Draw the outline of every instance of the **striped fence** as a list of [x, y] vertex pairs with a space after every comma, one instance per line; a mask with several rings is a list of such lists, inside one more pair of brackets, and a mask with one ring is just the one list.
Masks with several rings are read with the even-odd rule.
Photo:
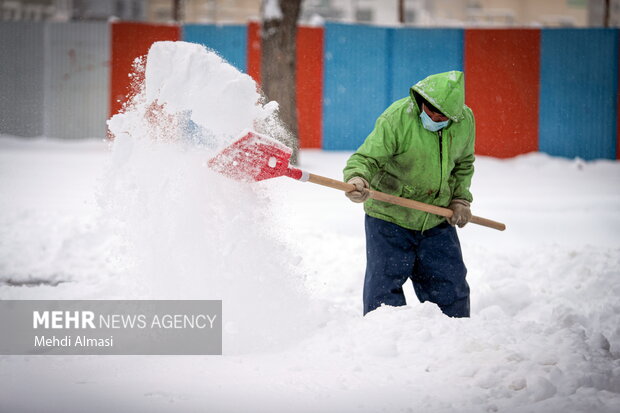
[[[302, 27], [297, 34], [297, 81], [299, 132], [301, 147], [334, 150], [355, 150], [372, 129], [376, 118], [393, 101], [407, 95], [412, 84], [430, 74], [451, 70], [464, 70], [466, 77], [466, 103], [475, 111], [477, 126], [477, 154], [506, 158], [536, 150], [564, 157], [620, 159], [620, 99], [618, 91], [619, 59], [619, 29], [445, 29], [393, 28], [329, 23], [322, 27]], [[102, 136], [105, 118], [117, 112], [131, 91], [129, 75], [134, 58], [145, 55], [153, 42], [161, 40], [183, 40], [202, 44], [216, 51], [240, 70], [260, 80], [260, 28], [257, 22], [238, 26], [192, 25], [175, 26], [122, 22], [108, 24], [4, 23], [0, 24], [0, 132], [28, 136], [44, 135], [61, 137]]]

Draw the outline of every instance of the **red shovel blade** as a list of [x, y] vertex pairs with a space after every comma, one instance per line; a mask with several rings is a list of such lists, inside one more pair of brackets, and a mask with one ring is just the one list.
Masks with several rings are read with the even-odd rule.
[[289, 160], [293, 151], [285, 145], [269, 137], [253, 132], [247, 132], [242, 137], [226, 148], [219, 154], [210, 160], [208, 165], [214, 170], [233, 179], [248, 182], [258, 181], [283, 176], [287, 176], [297, 179], [301, 178], [301, 170], [289, 167]]

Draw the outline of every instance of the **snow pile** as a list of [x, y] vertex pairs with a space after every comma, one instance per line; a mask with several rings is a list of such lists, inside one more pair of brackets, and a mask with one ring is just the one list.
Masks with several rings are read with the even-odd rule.
[[0, 194], [0, 285], [14, 285], [19, 287], [3, 290], [2, 299], [19, 298], [26, 292], [18, 286], [37, 287], [28, 289], [28, 299], [45, 299], [49, 297], [68, 299], [75, 296], [75, 292], [65, 295], [59, 291], [71, 285], [81, 285], [80, 289], [82, 297], [97, 298], [86, 291], [95, 283], [98, 291], [113, 271], [111, 260], [114, 253], [113, 240], [109, 233], [100, 232], [93, 216], [96, 210], [94, 191], [101, 173], [101, 162], [92, 160], [103, 155], [105, 147], [101, 142], [83, 141], [56, 141], [3, 137], [0, 141]]
[[228, 352], [261, 350], [295, 340], [311, 310], [302, 287], [301, 274], [294, 269], [297, 258], [279, 238], [272, 224], [267, 187], [230, 180], [209, 169], [206, 164], [220, 148], [231, 143], [244, 130], [274, 126], [274, 104], [263, 105], [254, 81], [202, 46], [181, 42], [158, 42], [152, 46], [147, 57], [144, 86], [122, 114], [114, 116], [108, 123], [114, 138], [112, 162], [101, 200], [107, 215], [127, 243], [122, 258], [127, 266], [126, 287], [121, 296], [166, 299], [222, 299], [224, 315], [224, 349]]
[[276, 102], [263, 103], [263, 97], [258, 93], [256, 84], [250, 76], [241, 73], [215, 53], [199, 45], [185, 42], [155, 42], [150, 49], [144, 66], [144, 60], [136, 59], [133, 76], [138, 82], [132, 86], [138, 94], [126, 105], [123, 113], [114, 116], [108, 122], [109, 129], [117, 140], [122, 138], [178, 141], [183, 139], [205, 144], [210, 147], [225, 145], [246, 129], [255, 129], [260, 132], [265, 131], [280, 137], [283, 133], [275, 116]]
[[[305, 355], [309, 366], [324, 365], [343, 374], [323, 385], [327, 388], [343, 387], [343, 398], [324, 403], [325, 409], [338, 410], [338, 401], [356, 400], [355, 411], [397, 411], [413, 405], [421, 411], [536, 411], [613, 412], [620, 408], [620, 219], [620, 197], [616, 189], [620, 183], [620, 163], [606, 161], [588, 162], [559, 159], [536, 153], [507, 160], [478, 157], [474, 192], [476, 196], [474, 214], [506, 222], [509, 229], [503, 233], [471, 224], [459, 231], [472, 293], [472, 319], [447, 319], [432, 303], [419, 304], [409, 281], [404, 287], [409, 307], [384, 307], [359, 318], [364, 264], [351, 257], [364, 257], [362, 216], [347, 205], [337, 206], [337, 197], [325, 208], [325, 225], [335, 229], [320, 234], [312, 225], [297, 228], [300, 239], [317, 238], [305, 264], [315, 269], [307, 281], [316, 295], [335, 305], [332, 320], [294, 351]], [[316, 171], [329, 176], [336, 174], [346, 160], [347, 154], [317, 153], [316, 158], [304, 153], [303, 162], [314, 163], [310, 170], [332, 163], [331, 170]], [[311, 194], [315, 204], [329, 203], [330, 194]], [[335, 227], [336, 216], [347, 217], [352, 226]], [[346, 398], [345, 393], [358, 391], [368, 398]], [[342, 268], [351, 276], [330, 276]], [[332, 252], [334, 245], [339, 245], [338, 252]]]
[[[29, 357], [0, 357], [0, 411], [204, 411], [280, 411], [565, 412], [619, 412], [620, 406], [620, 195], [620, 162], [584, 162], [531, 154], [506, 161], [479, 156], [476, 165], [474, 214], [506, 222], [508, 229], [502, 233], [470, 224], [459, 232], [472, 292], [472, 319], [447, 319], [432, 303], [418, 304], [409, 282], [404, 286], [408, 307], [386, 307], [361, 317], [361, 297], [365, 259], [363, 209], [335, 191], [282, 178], [260, 185], [243, 185], [211, 175], [203, 163], [208, 147], [191, 143], [129, 139], [115, 144], [113, 157], [120, 169], [107, 182], [107, 207], [115, 211], [119, 220], [108, 231], [90, 198], [109, 154], [103, 145], [0, 139], [0, 194], [0, 261], [0, 299], [148, 298], [152, 297], [210, 298], [211, 291], [223, 291], [225, 319], [242, 312], [258, 324], [236, 324], [237, 334], [227, 333], [223, 357], [127, 357], [123, 356]], [[336, 178], [350, 153], [302, 151], [303, 169]], [[284, 334], [295, 334], [297, 328], [307, 329], [307, 337], [270, 353], [258, 351]], [[330, 319], [320, 325], [306, 321], [304, 307], [321, 299]], [[7, 285], [7, 279], [26, 280], [29, 273], [51, 284], [23, 286]], [[266, 227], [273, 229], [291, 227], [289, 243], [280, 243]], [[307, 287], [312, 299], [300, 292], [293, 303], [289, 279]], [[302, 280], [296, 273], [264, 275], [265, 271], [289, 269], [294, 263], [306, 277]], [[300, 263], [291, 249], [303, 251]], [[325, 320], [324, 313], [316, 313], [315, 321]]]

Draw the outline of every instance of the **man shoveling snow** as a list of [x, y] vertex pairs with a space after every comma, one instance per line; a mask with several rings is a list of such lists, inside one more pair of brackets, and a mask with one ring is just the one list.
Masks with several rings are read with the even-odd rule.
[[[357, 188], [345, 194], [354, 202], [364, 202], [367, 251], [367, 264], [363, 297], [365, 314], [384, 304], [396, 306], [406, 305], [402, 287], [408, 278], [412, 279], [416, 294], [421, 302], [428, 301], [436, 303], [446, 315], [454, 317], [468, 317], [470, 313], [469, 298], [469, 287], [466, 280], [466, 271], [455, 226], [463, 227], [473, 218], [469, 206], [473, 198], [469, 190], [474, 170], [475, 121], [471, 109], [464, 104], [464, 84], [462, 72], [452, 71], [430, 76], [414, 85], [410, 90], [410, 96], [394, 102], [378, 119], [374, 129], [359, 149], [350, 157], [344, 170], [344, 180]], [[372, 189], [393, 195], [451, 209], [454, 214], [449, 218], [368, 198]]]

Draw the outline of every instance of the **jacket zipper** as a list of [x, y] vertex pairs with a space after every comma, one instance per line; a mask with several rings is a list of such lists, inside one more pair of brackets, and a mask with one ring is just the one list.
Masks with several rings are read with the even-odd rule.
[[436, 193], [435, 198], [436, 199], [439, 197], [441, 189], [443, 177], [443, 158], [442, 151], [443, 147], [442, 136], [442, 130], [438, 130], [439, 156], [440, 178], [438, 190]]
[[[438, 191], [436, 193], [435, 198], [436, 200], [439, 196], [441, 188], [441, 185], [443, 177], [443, 167], [442, 163], [443, 159], [442, 154], [442, 130], [439, 130], [438, 132], [439, 160], [440, 178]], [[423, 234], [426, 229], [426, 224], [430, 215], [431, 214], [427, 212], [425, 216], [425, 218], [422, 225], [421, 234], [422, 232]]]

